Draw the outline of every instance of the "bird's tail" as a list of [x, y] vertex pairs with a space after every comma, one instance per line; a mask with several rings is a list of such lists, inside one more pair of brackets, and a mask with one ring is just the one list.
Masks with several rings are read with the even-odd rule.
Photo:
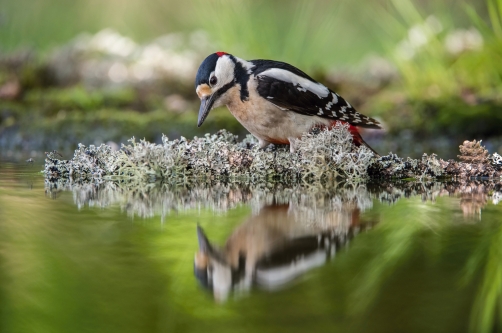
[[370, 149], [377, 157], [380, 157], [380, 155], [370, 146], [364, 141], [359, 132], [357, 128], [357, 127], [354, 126], [349, 124], [349, 131], [352, 135], [354, 144], [357, 146], [359, 146], [363, 145]]

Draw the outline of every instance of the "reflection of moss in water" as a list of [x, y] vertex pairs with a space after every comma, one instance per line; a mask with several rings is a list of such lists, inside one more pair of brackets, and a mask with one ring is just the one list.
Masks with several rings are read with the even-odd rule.
[[[241, 186], [230, 183], [194, 184], [190, 186], [183, 186], [153, 183], [147, 184], [125, 184], [111, 181], [107, 181], [101, 184], [72, 184], [68, 182], [46, 183], [47, 193], [55, 197], [60, 190], [72, 191], [74, 200], [79, 209], [85, 206], [107, 207], [116, 204], [121, 204], [128, 215], [146, 218], [160, 215], [162, 219], [175, 212], [181, 212], [204, 208], [218, 213], [227, 212], [242, 205], [250, 205], [254, 213], [259, 211], [261, 207], [268, 205], [291, 204], [306, 209], [306, 213], [315, 215], [316, 211], [337, 211], [342, 203], [351, 202], [362, 212], [372, 207], [372, 199], [376, 194], [368, 192], [364, 184], [335, 184], [331, 187], [322, 188], [277, 186], [276, 184]], [[316, 221], [315, 217], [309, 220]]]
[[[391, 206], [404, 198], [409, 198], [420, 195], [423, 201], [434, 201], [443, 196], [461, 196], [460, 206], [466, 219], [475, 216], [471, 211], [480, 211], [487, 203], [486, 198], [488, 194], [494, 204], [498, 204], [497, 196], [502, 195], [502, 186], [500, 182], [489, 181], [431, 182], [420, 182], [400, 181], [369, 183], [353, 182], [330, 182], [320, 186], [312, 186], [306, 183], [300, 184], [284, 184], [273, 182], [262, 182], [254, 184], [241, 184], [216, 180], [209, 182], [195, 182], [182, 184], [168, 183], [152, 183], [122, 180], [78, 183], [66, 179], [50, 180], [46, 179], [46, 193], [53, 197], [57, 196], [60, 191], [72, 191], [75, 204], [80, 208], [87, 206], [105, 207], [120, 203], [129, 216], [151, 217], [159, 215], [163, 218], [173, 212], [181, 212], [204, 207], [215, 212], [225, 212], [244, 204], [249, 204], [255, 212], [265, 205], [292, 203], [297, 206], [307, 208], [312, 211], [337, 210], [341, 203], [353, 202], [361, 212], [372, 207], [374, 199]], [[476, 201], [477, 197], [486, 199]], [[466, 201], [466, 196], [472, 199]]]

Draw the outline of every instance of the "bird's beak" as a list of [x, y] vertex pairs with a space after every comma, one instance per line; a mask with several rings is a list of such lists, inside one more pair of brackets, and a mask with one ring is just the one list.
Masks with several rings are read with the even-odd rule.
[[212, 95], [209, 96], [206, 96], [201, 98], [201, 103], [198, 116], [198, 125], [196, 126], [200, 127], [201, 126], [208, 115], [211, 109], [213, 103], [212, 102]]
[[197, 226], [197, 234], [199, 247], [199, 251], [204, 252], [202, 253], [207, 253], [211, 251], [211, 246], [209, 241], [202, 228], [198, 225]]
[[202, 228], [198, 225], [197, 226], [197, 234], [199, 249], [198, 253], [201, 257], [204, 255], [210, 256], [212, 259], [216, 260], [221, 263], [227, 265], [227, 261], [222, 253], [216, 248], [212, 246], [209, 240], [205, 234]]

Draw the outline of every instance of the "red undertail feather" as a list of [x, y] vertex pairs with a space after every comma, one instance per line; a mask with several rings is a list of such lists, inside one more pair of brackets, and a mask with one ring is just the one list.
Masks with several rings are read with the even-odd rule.
[[361, 136], [357, 128], [357, 127], [354, 126], [349, 124], [349, 131], [352, 135], [354, 144], [357, 146], [360, 146], [364, 144], [364, 141]]
[[[375, 155], [380, 156], [377, 152], [364, 141], [359, 132], [357, 127], [350, 124], [349, 125], [349, 131], [352, 135], [354, 144], [358, 147], [362, 145], [363, 145], [370, 149]], [[335, 126], [337, 122], [344, 123], [346, 122], [339, 121], [335, 121], [333, 122], [332, 122], [331, 126]]]

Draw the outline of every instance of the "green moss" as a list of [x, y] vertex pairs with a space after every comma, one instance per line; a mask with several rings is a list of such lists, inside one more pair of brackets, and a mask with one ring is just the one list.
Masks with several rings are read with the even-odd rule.
[[78, 110], [93, 111], [101, 109], [104, 107], [114, 108], [121, 107], [126, 107], [132, 104], [136, 99], [136, 93], [131, 87], [111, 89], [88, 89], [80, 85], [65, 88], [34, 89], [26, 92], [23, 102], [28, 106], [36, 106], [42, 109], [48, 114], [54, 114], [62, 110]]

